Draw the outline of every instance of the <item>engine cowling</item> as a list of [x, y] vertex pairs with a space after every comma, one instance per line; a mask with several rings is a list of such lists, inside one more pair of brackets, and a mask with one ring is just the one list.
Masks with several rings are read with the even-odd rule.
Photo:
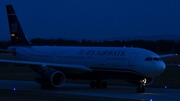
[[40, 84], [43, 85], [55, 87], [59, 87], [63, 86], [63, 85], [65, 82], [65, 75], [60, 71], [51, 70], [48, 70], [44, 71], [44, 73], [40, 75], [36, 76], [35, 81]]

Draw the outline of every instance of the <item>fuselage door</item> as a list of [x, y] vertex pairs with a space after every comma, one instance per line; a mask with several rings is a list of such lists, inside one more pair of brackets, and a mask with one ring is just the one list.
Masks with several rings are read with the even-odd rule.
[[128, 65], [130, 66], [134, 66], [136, 55], [137, 57], [137, 53], [132, 53], [128, 61]]

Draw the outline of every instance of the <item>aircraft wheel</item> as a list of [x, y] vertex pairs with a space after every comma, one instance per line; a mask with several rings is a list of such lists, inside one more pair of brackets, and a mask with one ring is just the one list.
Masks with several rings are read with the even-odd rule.
[[101, 81], [96, 81], [96, 87], [97, 89], [101, 88]]
[[102, 83], [102, 88], [105, 88], [103, 89], [107, 88], [107, 83], [108, 82], [104, 81]]
[[95, 88], [96, 86], [96, 84], [93, 80], [90, 84], [90, 88]]

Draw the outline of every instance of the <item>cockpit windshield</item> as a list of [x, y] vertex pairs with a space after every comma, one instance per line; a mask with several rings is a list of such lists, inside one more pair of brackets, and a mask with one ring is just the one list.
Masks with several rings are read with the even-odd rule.
[[145, 61], [162, 61], [161, 58], [155, 57], [149, 57], [145, 58]]

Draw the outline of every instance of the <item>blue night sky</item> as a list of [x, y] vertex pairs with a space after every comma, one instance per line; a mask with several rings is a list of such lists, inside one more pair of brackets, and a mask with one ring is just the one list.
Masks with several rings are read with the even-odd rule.
[[55, 38], [78, 39], [91, 39], [95, 40], [113, 38], [117, 37], [138, 36], [161, 35], [171, 34], [178, 35], [180, 31], [180, 0], [1, 0], [0, 7], [0, 33], [1, 35], [0, 40], [9, 40], [9, 31], [7, 23], [7, 18], [5, 6], [7, 4], [12, 4], [18, 17], [23, 29], [26, 34], [30, 39], [35, 38]]

